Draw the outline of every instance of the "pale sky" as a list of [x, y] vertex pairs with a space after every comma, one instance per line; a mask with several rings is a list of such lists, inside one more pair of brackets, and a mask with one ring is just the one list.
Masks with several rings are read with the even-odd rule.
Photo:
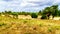
[[60, 0], [0, 0], [0, 11], [4, 11], [6, 10], [10, 11], [8, 10], [15, 11], [26, 11], [31, 12], [29, 11], [33, 12], [36, 12], [43, 9], [48, 6], [55, 5], [53, 4], [58, 4], [60, 9]]

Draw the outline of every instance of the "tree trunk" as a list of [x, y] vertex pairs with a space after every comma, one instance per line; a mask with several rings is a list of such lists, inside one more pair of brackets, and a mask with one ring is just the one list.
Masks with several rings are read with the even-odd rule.
[[54, 19], [54, 16], [51, 18]]

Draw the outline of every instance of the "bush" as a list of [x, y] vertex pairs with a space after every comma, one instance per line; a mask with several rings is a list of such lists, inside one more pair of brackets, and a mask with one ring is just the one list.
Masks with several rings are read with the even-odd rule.
[[48, 31], [51, 32], [52, 32], [52, 28], [48, 28]]
[[39, 16], [35, 13], [32, 13], [31, 16], [33, 18], [37, 18]]
[[41, 19], [47, 19], [47, 16], [46, 15], [42, 15]]
[[0, 26], [7, 25], [4, 23], [0, 23]]

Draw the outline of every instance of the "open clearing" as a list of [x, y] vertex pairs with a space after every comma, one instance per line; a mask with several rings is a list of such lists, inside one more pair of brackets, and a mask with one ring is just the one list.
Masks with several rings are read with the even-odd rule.
[[7, 17], [4, 17], [0, 16], [0, 34], [60, 34], [60, 21], [58, 20], [47, 20], [35, 19], [15, 19]]

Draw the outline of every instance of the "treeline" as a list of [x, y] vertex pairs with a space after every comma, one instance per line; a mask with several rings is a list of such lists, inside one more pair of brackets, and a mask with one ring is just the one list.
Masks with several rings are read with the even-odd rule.
[[7, 11], [3, 11], [5, 12], [0, 12], [0, 16], [3, 15], [8, 16], [6, 17], [10, 17], [11, 14], [13, 17], [14, 18], [18, 18], [18, 15], [26, 15], [24, 16], [31, 15], [33, 19], [34, 18], [37, 18], [38, 15], [36, 13], [30, 12], [24, 12], [26, 11], [19, 12]]
[[49, 7], [44, 8], [46, 9], [41, 10], [38, 12], [24, 12], [26, 11], [18, 12], [8, 11], [0, 12], [0, 15], [7, 15], [5, 16], [13, 15], [14, 16], [13, 19], [14, 17], [18, 18], [18, 15], [23, 15], [28, 16], [26, 15], [31, 15], [32, 18], [37, 18], [39, 14], [40, 15], [42, 16], [41, 19], [49, 19], [50, 16], [54, 16], [51, 18], [54, 18], [56, 16], [60, 16], [60, 10], [58, 9], [58, 5], [53, 5]]

